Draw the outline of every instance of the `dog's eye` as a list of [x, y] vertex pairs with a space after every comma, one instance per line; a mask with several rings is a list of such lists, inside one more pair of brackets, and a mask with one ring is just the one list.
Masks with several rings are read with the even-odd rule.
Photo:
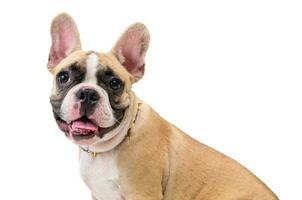
[[64, 71], [63, 71], [59, 73], [57, 77], [57, 78], [60, 84], [61, 83], [62, 84], [68, 82], [69, 80], [69, 76], [68, 72]]
[[121, 80], [117, 78], [113, 78], [109, 83], [111, 89], [115, 90], [119, 90], [122, 86], [122, 81]]

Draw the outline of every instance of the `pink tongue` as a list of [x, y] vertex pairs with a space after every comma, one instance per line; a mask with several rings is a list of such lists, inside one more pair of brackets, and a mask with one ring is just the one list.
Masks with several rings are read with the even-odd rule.
[[74, 121], [71, 126], [72, 129], [76, 131], [78, 131], [76, 130], [83, 132], [81, 131], [86, 132], [94, 132], [98, 130], [98, 126], [88, 121], [89, 122], [84, 122], [80, 120], [76, 121]]

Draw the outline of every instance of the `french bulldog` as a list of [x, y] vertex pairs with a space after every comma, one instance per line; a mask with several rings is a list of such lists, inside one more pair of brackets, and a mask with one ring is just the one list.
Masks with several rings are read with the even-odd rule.
[[147, 28], [142, 23], [136, 23], [130, 26], [121, 36], [110, 52], [106, 53], [101, 53], [94, 51], [82, 51], [78, 29], [73, 19], [67, 13], [61, 13], [52, 20], [51, 31], [52, 42], [48, 62], [48, 69], [53, 75], [53, 87], [50, 98], [54, 117], [61, 131], [73, 142], [80, 147], [80, 154], [79, 159], [81, 176], [91, 191], [93, 200], [191, 200], [195, 199], [212, 200], [275, 200], [279, 198], [260, 180], [252, 173], [235, 161], [219, 152], [193, 139], [175, 126], [165, 120], [131, 90], [131, 86], [143, 77], [145, 69], [144, 58], [148, 48], [150, 37]]

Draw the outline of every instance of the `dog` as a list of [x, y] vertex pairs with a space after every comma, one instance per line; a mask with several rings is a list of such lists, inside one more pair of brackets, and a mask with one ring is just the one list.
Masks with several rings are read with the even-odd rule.
[[53, 87], [50, 98], [54, 117], [59, 127], [72, 142], [79, 146], [80, 150], [79, 157], [81, 177], [90, 189], [93, 200], [191, 200], [195, 199], [212, 200], [277, 200], [277, 196], [260, 180], [252, 173], [235, 161], [219, 152], [195, 140], [176, 127], [165, 120], [131, 90], [132, 84], [137, 82], [143, 77], [145, 69], [144, 59], [149, 45], [150, 35], [145, 25], [141, 23], [136, 23], [130, 26], [121, 36], [110, 52], [106, 53], [100, 53], [93, 51], [82, 51], [78, 29], [73, 19], [67, 13], [61, 13], [52, 20], [51, 33], [52, 42], [48, 62], [48, 69], [53, 75]]

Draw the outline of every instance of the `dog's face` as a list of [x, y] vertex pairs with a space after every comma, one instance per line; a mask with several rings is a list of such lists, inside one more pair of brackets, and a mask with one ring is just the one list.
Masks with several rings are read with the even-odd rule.
[[138, 23], [131, 26], [124, 32], [110, 53], [99, 53], [92, 51], [82, 51], [78, 30], [74, 22], [70, 16], [66, 14], [60, 14], [53, 20], [51, 28], [52, 44], [49, 56], [48, 68], [54, 76], [52, 93], [50, 99], [54, 115], [60, 129], [76, 144], [88, 146], [100, 142], [109, 140], [117, 133], [112, 131], [122, 124], [126, 117], [125, 114], [132, 100], [130, 97], [131, 91], [131, 85], [142, 77], [144, 73], [144, 59], [149, 43], [149, 34], [146, 28], [143, 24]]

